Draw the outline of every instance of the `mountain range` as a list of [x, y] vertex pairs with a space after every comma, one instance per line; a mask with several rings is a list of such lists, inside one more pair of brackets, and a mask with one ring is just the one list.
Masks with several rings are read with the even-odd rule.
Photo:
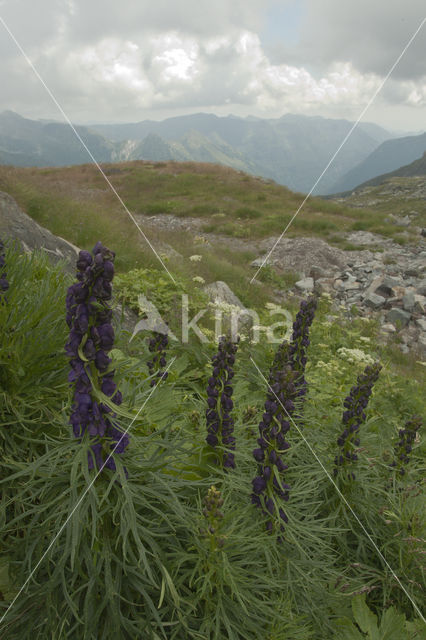
[[[132, 160], [213, 162], [273, 180], [293, 190], [308, 193], [354, 124], [348, 121], [288, 114], [279, 119], [242, 118], [234, 116], [220, 117], [210, 114], [201, 113], [162, 120], [123, 124], [94, 124], [89, 127], [76, 125], [76, 130], [98, 162], [115, 162]], [[317, 194], [328, 194], [346, 190], [380, 173], [394, 169], [421, 156], [426, 147], [426, 134], [394, 139], [392, 133], [374, 124], [360, 122], [347, 140], [314, 191]], [[0, 163], [18, 166], [65, 166], [90, 162], [90, 157], [68, 124], [50, 121], [30, 120], [10, 111], [0, 113]], [[383, 167], [379, 160], [389, 160], [390, 155], [396, 165]], [[398, 140], [407, 142], [398, 146]], [[397, 160], [399, 152], [402, 161]]]
[[411, 163], [403, 166], [393, 171], [375, 177], [357, 186], [355, 190], [370, 186], [377, 186], [382, 184], [393, 177], [405, 177], [426, 176], [426, 150], [422, 157], [417, 159]]
[[[383, 174], [388, 174], [414, 162], [420, 158], [426, 150], [426, 133], [414, 136], [406, 136], [385, 141], [374, 150], [365, 160], [361, 162], [340, 178], [333, 186], [335, 192], [344, 192], [355, 188], [376, 177], [382, 177]], [[421, 163], [417, 166], [413, 167], [409, 170], [421, 170]], [[424, 175], [424, 170], [423, 172], [417, 175]], [[405, 175], [403, 174], [395, 173], [395, 175]], [[408, 175], [415, 175], [417, 174], [405, 174]]]

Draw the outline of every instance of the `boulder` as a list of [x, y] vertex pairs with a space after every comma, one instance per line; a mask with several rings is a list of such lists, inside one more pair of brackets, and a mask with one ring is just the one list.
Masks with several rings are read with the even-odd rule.
[[412, 291], [407, 291], [403, 297], [402, 301], [404, 310], [405, 310], [411, 313], [413, 311], [415, 303], [414, 296], [414, 292]]
[[240, 326], [251, 326], [253, 323], [253, 318], [250, 311], [244, 305], [225, 282], [221, 281], [217, 281], [203, 287], [204, 292], [206, 293], [211, 302], [211, 304], [221, 312], [225, 331], [232, 329], [232, 319], [237, 325], [236, 330]]
[[60, 237], [56, 236], [46, 229], [41, 226], [20, 209], [16, 202], [11, 196], [4, 192], [0, 192], [0, 238], [3, 240], [7, 239], [17, 241], [19, 246], [23, 251], [30, 252], [36, 249], [40, 249], [46, 252], [55, 263], [61, 260], [65, 260], [65, 268], [74, 275], [76, 269], [75, 265], [79, 250], [79, 248]]
[[397, 332], [395, 326], [391, 323], [384, 323], [381, 327], [381, 331], [385, 333], [389, 333], [389, 334]]
[[397, 327], [403, 327], [407, 325], [411, 317], [411, 314], [404, 310], [397, 308], [392, 308], [386, 315], [386, 321], [393, 324]]
[[309, 293], [313, 292], [314, 288], [314, 279], [311, 277], [307, 277], [295, 283], [295, 287], [300, 291], [303, 293]]
[[372, 309], [377, 309], [381, 308], [385, 304], [386, 300], [383, 296], [378, 295], [374, 293], [369, 293], [364, 299], [364, 305]]

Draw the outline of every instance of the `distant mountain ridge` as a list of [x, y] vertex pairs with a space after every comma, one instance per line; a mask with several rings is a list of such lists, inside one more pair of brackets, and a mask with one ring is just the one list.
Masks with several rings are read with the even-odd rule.
[[[278, 119], [240, 118], [235, 116], [221, 117], [211, 114], [198, 113], [191, 115], [170, 118], [159, 122], [150, 120], [128, 124], [92, 125], [93, 130], [118, 143], [127, 139], [144, 140], [147, 135], [156, 135], [169, 145], [169, 160], [188, 160], [216, 162], [269, 178], [294, 190], [305, 192], [309, 191], [352, 126], [349, 121], [288, 114]], [[328, 192], [329, 187], [350, 167], [366, 157], [384, 140], [393, 137], [391, 133], [374, 124], [366, 123], [358, 126], [340, 152], [338, 161], [331, 165], [315, 192]], [[138, 159], [141, 150], [137, 147], [128, 159]], [[196, 134], [198, 144], [193, 143]]]
[[346, 192], [366, 183], [372, 179], [397, 170], [408, 165], [418, 159], [426, 150], [426, 133], [415, 136], [408, 136], [387, 140], [381, 144], [364, 160], [336, 181], [333, 187], [335, 193]]
[[[62, 166], [87, 163], [90, 159], [86, 151], [68, 124], [49, 121], [36, 121], [27, 119], [11, 111], [6, 111], [0, 114], [0, 164], [10, 164], [16, 166]], [[115, 146], [99, 134], [90, 130], [86, 127], [76, 126], [76, 129], [83, 140], [98, 161], [102, 162], [110, 161]]]
[[392, 177], [405, 177], [426, 176], [426, 150], [422, 157], [407, 165], [400, 167], [394, 171], [378, 176], [357, 186], [355, 190], [370, 186], [377, 186], [382, 184]]
[[[200, 113], [170, 118], [160, 122], [152, 121], [124, 124], [77, 126], [77, 131], [99, 162], [113, 162], [130, 160], [214, 162], [273, 180], [294, 190], [308, 193], [353, 125], [348, 121], [288, 114], [279, 119], [242, 118], [234, 116], [220, 117], [210, 114]], [[88, 154], [67, 124], [45, 121], [28, 120], [8, 110], [0, 115], [0, 163], [21, 166], [63, 166], [90, 162]], [[329, 193], [335, 183], [352, 168], [363, 161], [385, 140], [392, 137], [391, 133], [372, 123], [361, 123], [353, 132], [313, 193]]]

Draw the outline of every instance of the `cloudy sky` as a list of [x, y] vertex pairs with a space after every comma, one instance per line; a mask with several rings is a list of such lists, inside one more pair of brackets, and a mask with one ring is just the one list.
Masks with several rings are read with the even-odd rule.
[[[69, 117], [78, 123], [138, 121], [149, 118], [159, 120], [170, 116], [203, 111], [223, 115], [279, 117], [289, 112], [356, 120], [426, 15], [425, 0], [196, 0], [0, 0], [0, 15]], [[426, 22], [363, 119], [373, 121], [398, 131], [426, 131]], [[63, 119], [0, 20], [0, 110], [11, 109], [27, 117]]]

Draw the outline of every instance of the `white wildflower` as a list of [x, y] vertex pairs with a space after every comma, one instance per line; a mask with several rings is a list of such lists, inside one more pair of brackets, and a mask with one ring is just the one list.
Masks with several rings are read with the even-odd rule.
[[192, 279], [193, 281], [201, 284], [205, 284], [205, 279], [200, 276], [194, 276]]
[[372, 365], [375, 361], [372, 357], [361, 350], [356, 348], [352, 349], [342, 347], [337, 350], [338, 356], [342, 359], [347, 361], [351, 363], [360, 363], [368, 365]]
[[202, 256], [197, 254], [196, 254], [189, 256], [189, 260], [193, 262], [200, 262], [202, 260]]

